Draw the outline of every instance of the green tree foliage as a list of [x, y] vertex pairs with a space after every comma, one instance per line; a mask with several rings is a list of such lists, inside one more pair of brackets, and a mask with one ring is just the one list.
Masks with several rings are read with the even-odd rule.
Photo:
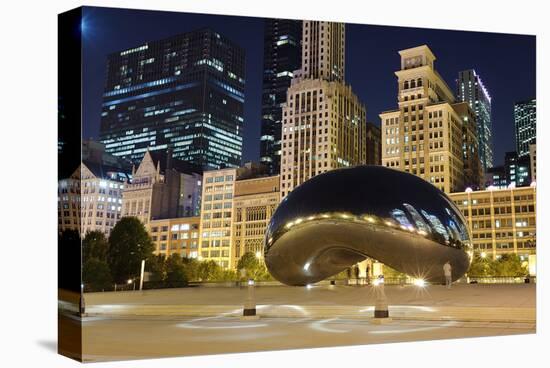
[[522, 262], [519, 256], [515, 254], [509, 253], [508, 254], [504, 254], [498, 259], [492, 262], [491, 267], [491, 276], [501, 276], [512, 277], [525, 276], [529, 273], [527, 267], [522, 267]]
[[199, 268], [200, 262], [193, 258], [182, 258], [182, 261], [185, 267], [186, 274], [187, 280], [192, 281], [198, 281], [199, 277]]
[[150, 281], [156, 281], [154, 282], [164, 281], [166, 277], [166, 263], [165, 265], [166, 257], [162, 253], [158, 255], [154, 255], [150, 257], [150, 258], [146, 260], [146, 271], [150, 272]]
[[237, 265], [237, 269], [240, 276], [243, 269], [244, 277], [248, 279], [256, 279], [261, 268], [261, 264], [259, 260], [254, 253], [250, 252], [245, 252], [238, 261]]
[[109, 239], [109, 246], [107, 256], [107, 260], [110, 267], [113, 278], [118, 283], [122, 283], [129, 279], [138, 277], [141, 269], [141, 261], [145, 259], [150, 259], [154, 250], [154, 245], [148, 233], [143, 225], [137, 217], [123, 217], [115, 226], [111, 232]]
[[473, 257], [472, 262], [468, 271], [468, 276], [479, 277], [486, 277], [489, 275], [491, 267], [491, 260], [486, 257], [482, 257], [479, 253], [475, 252]]
[[518, 255], [510, 253], [504, 254], [498, 259], [493, 260], [489, 257], [483, 258], [477, 253], [475, 253], [468, 272], [469, 277], [516, 277], [525, 276], [528, 274], [528, 270], [527, 266], [523, 266], [520, 258]]
[[96, 258], [90, 258], [84, 263], [82, 272], [82, 276], [85, 287], [94, 291], [99, 291], [110, 288], [112, 285], [112, 279], [109, 267], [105, 260], [101, 260]]
[[206, 260], [208, 261], [203, 261], [199, 263], [198, 270], [198, 281], [212, 281], [221, 280], [223, 271], [219, 265], [215, 261], [211, 260]]
[[188, 281], [186, 269], [186, 266], [183, 261], [181, 256], [178, 254], [171, 254], [166, 260], [166, 281], [169, 283], [185, 283]]
[[104, 234], [100, 231], [89, 231], [86, 235], [82, 242], [82, 253], [83, 263], [85, 263], [90, 259], [94, 258], [102, 261], [106, 261], [107, 257], [107, 253], [109, 245], [107, 239]]

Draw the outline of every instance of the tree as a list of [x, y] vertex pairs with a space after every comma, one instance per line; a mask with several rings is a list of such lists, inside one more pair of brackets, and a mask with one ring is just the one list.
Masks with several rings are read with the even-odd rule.
[[166, 258], [162, 253], [158, 255], [154, 255], [147, 259], [146, 264], [146, 268], [149, 273], [150, 271], [150, 281], [160, 282], [165, 280], [166, 276], [166, 266], [165, 262]]
[[192, 258], [182, 258], [182, 261], [185, 267], [186, 276], [188, 281], [195, 281], [199, 279], [199, 266], [200, 264], [196, 259]]
[[83, 263], [85, 263], [90, 259], [94, 258], [102, 261], [106, 261], [109, 244], [103, 232], [99, 231], [89, 231], [86, 235], [82, 242], [82, 253]]
[[114, 227], [109, 238], [109, 246], [107, 254], [107, 260], [110, 267], [113, 278], [118, 283], [122, 283], [129, 279], [137, 278], [140, 272], [142, 260], [148, 259], [152, 256], [154, 249], [153, 243], [145, 228], [138, 218], [134, 217], [123, 217]]
[[488, 277], [491, 267], [491, 260], [485, 257], [482, 257], [479, 253], [475, 252], [473, 257], [472, 262], [468, 271], [468, 276], [479, 277]]
[[198, 279], [201, 281], [208, 281], [219, 280], [221, 276], [222, 270], [220, 266], [213, 260], [201, 261], [198, 268]]
[[188, 280], [186, 271], [185, 266], [180, 255], [176, 254], [172, 254], [171, 256], [166, 259], [166, 281], [171, 284], [176, 284], [178, 285], [182, 283], [187, 283]]
[[491, 267], [491, 272], [492, 276], [515, 277], [521, 276], [525, 276], [529, 273], [527, 267], [522, 266], [522, 262], [520, 258], [517, 254], [507, 253], [504, 254], [498, 259], [492, 262]]
[[90, 258], [84, 263], [82, 272], [82, 276], [84, 284], [92, 290], [97, 291], [103, 290], [109, 288], [112, 284], [112, 279], [109, 267], [106, 261], [95, 258]]
[[245, 272], [246, 278], [250, 278], [255, 279], [258, 277], [261, 272], [261, 264], [259, 260], [254, 253], [250, 252], [245, 252], [239, 260], [237, 264], [237, 269], [240, 273], [244, 268]]

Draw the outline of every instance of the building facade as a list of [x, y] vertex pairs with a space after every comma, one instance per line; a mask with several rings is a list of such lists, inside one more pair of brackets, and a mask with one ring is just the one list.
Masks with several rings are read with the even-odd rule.
[[531, 178], [530, 157], [526, 156], [520, 157], [517, 152], [506, 152], [505, 155], [505, 164], [504, 164], [506, 176], [507, 184], [516, 187], [530, 186], [531, 182]]
[[268, 219], [274, 211], [279, 199], [277, 176], [270, 177], [268, 173], [268, 167], [262, 164], [250, 162], [239, 168], [234, 168], [206, 171], [204, 175], [199, 240], [198, 258], [202, 260], [213, 260], [225, 269], [234, 268], [244, 252], [254, 249], [261, 252], [263, 241], [263, 236]]
[[237, 173], [237, 169], [233, 168], [208, 171], [205, 171], [203, 178], [201, 215], [199, 239], [199, 249], [198, 258], [201, 260], [214, 260], [223, 268], [228, 269], [231, 264], [231, 254], [233, 237], [232, 230], [232, 213], [234, 190]]
[[199, 229], [200, 223], [200, 216], [188, 217], [155, 220], [151, 220], [146, 227], [150, 234], [155, 247], [155, 255], [164, 255], [168, 257], [174, 253], [186, 258], [198, 258]]
[[382, 145], [382, 165], [411, 173], [428, 181], [446, 193], [461, 191], [465, 189], [463, 137], [463, 128], [464, 116], [460, 114], [460, 104], [456, 105], [453, 93], [434, 67], [435, 57], [428, 46], [424, 45], [400, 51], [401, 61], [401, 69], [395, 73], [398, 80], [398, 109], [381, 113]]
[[345, 28], [344, 24], [327, 22], [304, 21], [302, 32], [302, 69], [295, 72], [291, 85], [287, 92], [287, 99], [283, 107], [283, 114], [281, 172], [281, 198], [285, 197], [294, 188], [315, 175], [337, 168], [366, 164], [366, 116], [365, 107], [353, 92], [350, 86], [344, 83]]
[[274, 175], [279, 173], [280, 169], [282, 120], [282, 105], [286, 100], [286, 91], [290, 86], [294, 71], [301, 68], [301, 55], [302, 21], [296, 20], [265, 18], [264, 23], [264, 57], [262, 103], [262, 116], [260, 146], [260, 161], [267, 166], [270, 174]]
[[484, 188], [484, 170], [480, 159], [479, 150], [479, 141], [477, 135], [476, 115], [467, 102], [460, 102], [452, 105], [454, 109], [462, 120], [462, 157], [464, 168], [463, 177], [464, 175], [464, 188], [471, 188], [476, 190]]
[[455, 203], [462, 212], [467, 220], [473, 243], [474, 251], [486, 254], [495, 258], [504, 253], [514, 253], [525, 257], [536, 252], [536, 186], [501, 189], [492, 188], [480, 191], [469, 191], [449, 194], [449, 198]]
[[485, 174], [485, 188], [492, 187], [499, 189], [504, 189], [508, 187], [508, 181], [504, 164], [499, 166], [494, 166], [491, 168], [489, 168]]
[[202, 190], [202, 177], [200, 173], [201, 169], [197, 167], [179, 160], [173, 159], [170, 152], [151, 152], [147, 151], [138, 168], [132, 172], [132, 179], [126, 185], [123, 195], [123, 216], [135, 216], [146, 226], [152, 220], [174, 218], [185, 216], [198, 216], [200, 205], [200, 198]]
[[536, 99], [526, 100], [528, 101], [517, 102], [514, 106], [514, 114], [516, 146], [516, 151], [519, 158], [524, 157], [529, 155], [529, 145], [536, 142]]
[[58, 223], [59, 231], [70, 229], [77, 230], [83, 238], [89, 231], [99, 231], [108, 236], [113, 228], [121, 217], [122, 209], [122, 200], [125, 183], [129, 178], [129, 173], [123, 171], [119, 168], [88, 161], [83, 161], [77, 169], [69, 178], [60, 180], [58, 184]]
[[236, 269], [239, 260], [245, 252], [253, 252], [258, 258], [263, 259], [264, 253], [264, 241], [266, 228], [280, 200], [279, 185], [280, 187], [280, 177], [277, 175], [273, 176], [246, 179], [236, 181], [235, 186], [233, 212], [233, 222], [232, 227], [234, 235], [234, 252], [232, 262], [232, 267]]
[[536, 166], [536, 143], [533, 143], [529, 145], [529, 149], [530, 153], [529, 155], [530, 161], [531, 179], [532, 181], [536, 181], [536, 171], [537, 173]]
[[381, 139], [381, 128], [372, 123], [367, 122], [366, 127], [366, 160], [365, 164], [370, 165], [381, 165], [381, 153], [382, 148]]
[[222, 167], [237, 167], [241, 164], [245, 73], [245, 53], [243, 49], [218, 33], [208, 29], [203, 29], [147, 43], [108, 55], [105, 90], [103, 98], [100, 136], [109, 153], [130, 159], [135, 163], [139, 162], [147, 151], [172, 149], [174, 158], [193, 163], [206, 169], [216, 169]]
[[472, 69], [459, 72], [457, 82], [457, 99], [462, 102], [466, 102], [475, 113], [476, 119], [476, 128], [479, 150], [479, 156], [483, 173], [489, 168], [493, 166], [492, 131], [491, 97], [486, 87], [483, 83], [480, 76]]

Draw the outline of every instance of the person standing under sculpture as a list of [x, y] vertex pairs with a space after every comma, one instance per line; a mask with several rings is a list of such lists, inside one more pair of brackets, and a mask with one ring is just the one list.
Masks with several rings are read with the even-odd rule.
[[447, 261], [443, 266], [444, 274], [445, 276], [447, 290], [451, 288], [452, 280], [452, 267], [449, 261]]

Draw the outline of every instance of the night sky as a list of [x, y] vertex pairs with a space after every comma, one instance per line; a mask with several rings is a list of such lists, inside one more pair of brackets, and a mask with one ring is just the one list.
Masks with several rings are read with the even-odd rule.
[[[514, 102], [535, 97], [536, 86], [535, 49], [536, 41], [534, 36], [393, 27], [346, 24], [346, 81], [367, 107], [367, 120], [379, 125], [378, 113], [397, 108], [397, 84], [394, 72], [400, 68], [399, 50], [425, 44], [429, 46], [437, 58], [435, 67], [454, 92], [458, 71], [473, 68], [480, 75], [492, 98], [494, 165], [503, 164], [504, 152], [515, 150], [513, 115]], [[209, 27], [240, 45], [246, 52], [246, 78], [244, 116], [244, 144], [243, 161], [259, 160], [259, 148], [263, 53], [263, 18], [237, 17], [169, 12], [159, 12], [87, 7], [84, 12], [83, 41], [83, 134], [85, 138], [98, 138], [100, 122], [102, 96], [104, 88], [107, 54], [140, 45], [147, 41], [155, 40], [205, 27]]]

